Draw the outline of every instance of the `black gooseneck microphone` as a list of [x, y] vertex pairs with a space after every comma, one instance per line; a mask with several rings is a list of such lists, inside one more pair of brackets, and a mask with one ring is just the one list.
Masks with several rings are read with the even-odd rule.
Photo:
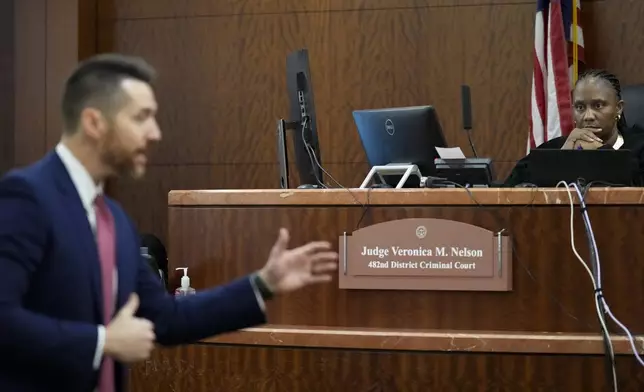
[[461, 88], [462, 114], [462, 118], [463, 128], [466, 132], [468, 139], [470, 145], [475, 158], [479, 158], [476, 150], [471, 136], [472, 124], [471, 96], [470, 91], [470, 87], [467, 85], [462, 85]]

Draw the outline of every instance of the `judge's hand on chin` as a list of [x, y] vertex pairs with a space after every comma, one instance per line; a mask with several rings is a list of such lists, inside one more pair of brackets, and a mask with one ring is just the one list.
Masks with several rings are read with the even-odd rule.
[[603, 146], [603, 143], [595, 141], [591, 142], [587, 142], [582, 140], [575, 142], [574, 148], [576, 149], [589, 150], [594, 150], [598, 149]]
[[312, 242], [296, 248], [288, 249], [289, 234], [286, 229], [281, 229], [277, 240], [270, 252], [267, 263], [259, 272], [260, 277], [272, 292], [281, 293], [293, 291], [312, 284], [328, 282], [332, 280], [332, 272], [336, 270], [338, 254], [331, 250], [331, 244], [327, 242]]
[[589, 128], [575, 128], [569, 135], [564, 145], [561, 149], [578, 149], [591, 150], [600, 148], [603, 144], [602, 139], [596, 136], [596, 132], [600, 131], [599, 129]]

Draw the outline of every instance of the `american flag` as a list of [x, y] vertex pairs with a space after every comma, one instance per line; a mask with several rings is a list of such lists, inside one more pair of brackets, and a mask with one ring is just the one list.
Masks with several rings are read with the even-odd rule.
[[571, 87], [576, 80], [579, 65], [584, 61], [584, 47], [583, 34], [579, 18], [581, 9], [580, 0], [538, 0], [535, 24], [535, 29], [532, 88], [531, 101], [531, 120], [530, 133], [528, 141], [528, 151], [551, 139], [567, 134], [573, 129], [573, 123], [571, 101]]

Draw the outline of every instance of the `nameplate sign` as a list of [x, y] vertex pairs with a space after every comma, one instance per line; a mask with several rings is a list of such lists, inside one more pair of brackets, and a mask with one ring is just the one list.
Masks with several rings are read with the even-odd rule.
[[391, 221], [373, 225], [360, 229], [350, 234], [344, 233], [339, 239], [340, 260], [339, 277], [339, 288], [344, 289], [434, 290], [475, 291], [512, 291], [512, 249], [509, 238], [501, 232], [495, 233], [484, 228], [461, 222], [441, 219], [418, 219], [414, 218]]

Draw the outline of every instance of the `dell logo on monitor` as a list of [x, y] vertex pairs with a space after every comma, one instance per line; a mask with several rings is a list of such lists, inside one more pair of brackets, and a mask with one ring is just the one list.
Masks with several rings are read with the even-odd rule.
[[391, 119], [387, 119], [385, 122], [385, 129], [389, 135], [393, 136], [395, 132], [395, 128], [392, 120]]

